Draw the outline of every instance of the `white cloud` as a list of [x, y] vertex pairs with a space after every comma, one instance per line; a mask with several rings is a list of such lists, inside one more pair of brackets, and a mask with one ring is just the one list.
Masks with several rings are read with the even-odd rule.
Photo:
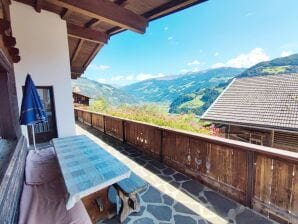
[[248, 12], [248, 14], [247, 12], [245, 16], [248, 17], [252, 16], [254, 14], [252, 12]]
[[197, 72], [201, 70], [197, 67], [196, 67], [191, 71], [193, 72]]
[[219, 63], [215, 63], [215, 64], [211, 66], [213, 68], [218, 68], [227, 66], [223, 63], [221, 62], [217, 62]]
[[219, 52], [215, 52], [214, 56], [217, 57], [219, 56]]
[[[112, 82], [127, 81], [131, 81], [135, 80], [135, 76], [133, 75], [121, 75], [117, 76], [114, 76], [110, 78], [111, 83]], [[117, 82], [116, 84], [118, 84]]]
[[224, 67], [230, 67], [243, 68], [247, 68], [252, 66], [260, 62], [269, 60], [269, 57], [262, 48], [255, 48], [248, 53], [246, 54], [240, 54], [240, 55], [236, 57], [231, 59], [225, 63], [220, 62], [215, 64], [212, 66], [213, 68]]
[[154, 74], [152, 74], [141, 73], [137, 75], [136, 78], [137, 81], [142, 81], [148, 79], [156, 78], [160, 78], [166, 76], [162, 73]]
[[97, 81], [101, 83], [107, 83], [107, 80], [104, 78], [98, 78]]
[[186, 64], [189, 66], [196, 66], [200, 64], [202, 64], [197, 60], [195, 60]]
[[169, 39], [167, 40], [173, 40], [173, 37], [171, 36], [167, 38]]
[[286, 51], [284, 51], [281, 53], [281, 57], [286, 57], [292, 55], [294, 52], [290, 50]]
[[186, 69], [182, 69], [181, 68], [180, 73], [184, 74], [188, 72], [188, 70]]
[[166, 31], [170, 28], [167, 26], [163, 28], [165, 29], [164, 30]]
[[132, 81], [136, 78], [132, 75], [128, 75], [127, 77], [126, 75], [126, 80], [128, 81]]
[[111, 67], [107, 65], [100, 65], [92, 64], [88, 67], [91, 69], [99, 71], [99, 70], [102, 71], [107, 70]]

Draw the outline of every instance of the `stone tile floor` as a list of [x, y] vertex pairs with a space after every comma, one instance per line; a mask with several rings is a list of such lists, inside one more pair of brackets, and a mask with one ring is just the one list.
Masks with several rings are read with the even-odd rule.
[[[174, 223], [183, 224], [229, 223], [246, 224], [268, 224], [274, 222], [239, 204], [214, 191], [194, 180], [139, 152], [134, 148], [102, 133], [84, 124], [77, 123], [76, 128], [77, 134], [85, 134], [116, 157], [123, 162], [134, 172], [149, 183], [148, 187], [144, 192], [140, 193], [141, 210], [137, 213], [132, 214], [126, 219], [124, 223], [131, 224], [153, 224], [157, 223], [164, 224]], [[102, 222], [108, 224], [119, 223], [117, 218]]]

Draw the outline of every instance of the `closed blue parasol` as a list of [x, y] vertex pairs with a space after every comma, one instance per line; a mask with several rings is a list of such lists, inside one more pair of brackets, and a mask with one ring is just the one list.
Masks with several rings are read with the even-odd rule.
[[31, 125], [32, 127], [32, 132], [34, 147], [36, 149], [35, 143], [34, 124], [35, 124], [48, 121], [47, 120], [47, 116], [43, 105], [41, 101], [36, 88], [32, 80], [30, 75], [28, 74], [26, 78], [26, 80], [23, 95], [20, 117], [20, 124], [23, 125]]

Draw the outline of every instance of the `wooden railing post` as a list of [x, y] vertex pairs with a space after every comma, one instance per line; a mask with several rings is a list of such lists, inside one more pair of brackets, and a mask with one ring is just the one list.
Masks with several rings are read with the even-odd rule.
[[125, 142], [126, 141], [125, 128], [126, 125], [124, 120], [120, 120], [122, 121], [122, 142]]
[[103, 116], [103, 132], [106, 133], [106, 118], [107, 117]]
[[76, 121], [78, 120], [78, 113], [77, 109], [74, 109], [75, 122]]
[[164, 158], [163, 157], [163, 131], [164, 130], [160, 129], [160, 162], [163, 162]]
[[92, 112], [88, 112], [90, 113], [90, 126], [93, 127], [93, 121], [92, 123], [93, 117], [93, 113]]
[[255, 160], [254, 156], [255, 158], [254, 152], [250, 151], [247, 151], [247, 175], [246, 192], [246, 196], [245, 200], [246, 206], [252, 208], [252, 200], [254, 187], [255, 171], [254, 166]]

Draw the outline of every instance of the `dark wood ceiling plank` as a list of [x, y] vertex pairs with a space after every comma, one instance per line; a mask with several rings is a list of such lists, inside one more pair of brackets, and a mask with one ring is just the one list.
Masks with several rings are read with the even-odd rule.
[[143, 17], [134, 13], [133, 12], [118, 5], [112, 2], [104, 0], [87, 0], [89, 1], [83, 0], [49, 0], [48, 2], [58, 5], [62, 7], [67, 8], [72, 11], [109, 23], [109, 24], [121, 27], [140, 33], [144, 33], [148, 25], [148, 21]]
[[86, 40], [93, 42], [100, 43], [105, 43], [105, 45], [108, 41], [109, 37], [106, 33], [90, 29], [91, 28], [85, 28], [72, 24], [67, 24], [68, 35], [72, 37], [73, 37]]

